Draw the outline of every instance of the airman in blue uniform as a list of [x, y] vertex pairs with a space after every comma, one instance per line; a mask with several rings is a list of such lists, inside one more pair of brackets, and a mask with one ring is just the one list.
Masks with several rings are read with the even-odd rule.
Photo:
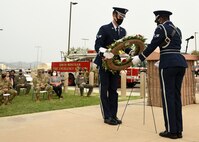
[[[119, 72], [118, 72], [114, 74], [108, 70], [105, 70], [102, 66], [102, 60], [105, 58], [103, 53], [102, 50], [106, 50], [108, 45], [110, 45], [116, 41], [126, 36], [126, 30], [122, 27], [120, 26], [122, 23], [128, 10], [124, 8], [114, 7], [113, 6], [113, 11], [112, 15], [114, 20], [110, 23], [106, 25], [101, 26], [97, 34], [95, 44], [95, 49], [98, 54], [97, 55], [94, 62], [99, 70], [99, 77], [100, 83], [99, 87], [100, 91], [101, 109], [104, 120], [104, 123], [108, 124], [113, 125], [121, 124], [123, 122], [117, 118], [118, 104], [118, 95], [117, 91], [119, 76]], [[127, 48], [125, 51], [128, 54], [130, 54], [132, 50]]]
[[161, 136], [174, 139], [182, 138], [183, 125], [182, 122], [182, 116], [181, 93], [181, 87], [183, 79], [187, 65], [186, 61], [184, 57], [180, 52], [181, 46], [181, 42], [182, 35], [180, 29], [175, 26], [170, 20], [170, 15], [172, 15], [171, 11], [159, 10], [154, 12], [156, 17], [155, 21], [158, 25], [155, 31], [153, 38], [151, 42], [144, 51], [140, 55], [133, 57], [132, 63], [137, 65], [140, 61], [144, 61], [159, 45], [160, 51], [159, 74], [160, 78], [162, 97], [163, 110], [165, 126], [165, 131], [158, 134]]

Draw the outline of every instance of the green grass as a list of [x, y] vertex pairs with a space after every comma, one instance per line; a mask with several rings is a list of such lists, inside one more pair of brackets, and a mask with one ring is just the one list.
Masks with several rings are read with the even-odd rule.
[[[74, 95], [74, 91], [73, 90], [69, 90], [68, 93], [63, 93], [63, 95], [64, 99], [60, 100], [58, 98], [56, 95], [54, 95], [52, 100], [43, 99], [41, 95], [41, 97], [40, 102], [36, 102], [32, 100], [31, 92], [28, 96], [22, 95], [16, 96], [12, 102], [12, 104], [5, 105], [1, 105], [0, 108], [0, 117], [11, 116], [16, 115], [33, 113], [40, 112], [55, 110], [71, 108], [87, 106], [96, 105], [100, 104], [99, 103], [99, 94], [92, 94], [92, 96], [88, 97], [84, 96]], [[128, 99], [128, 97], [122, 98], [124, 97], [119, 97], [119, 101], [124, 101]], [[141, 97], [137, 96], [139, 97], [131, 97], [131, 99], [138, 99]]]

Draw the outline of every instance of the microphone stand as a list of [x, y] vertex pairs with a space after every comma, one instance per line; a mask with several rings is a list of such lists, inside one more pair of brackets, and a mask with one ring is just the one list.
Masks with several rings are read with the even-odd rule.
[[188, 45], [189, 41], [189, 39], [185, 41], [187, 41], [186, 47], [185, 54], [187, 54]]

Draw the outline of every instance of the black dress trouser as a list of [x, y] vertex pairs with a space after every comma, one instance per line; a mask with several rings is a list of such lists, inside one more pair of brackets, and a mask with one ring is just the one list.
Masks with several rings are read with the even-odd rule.
[[62, 93], [62, 86], [60, 85], [58, 86], [53, 86], [53, 89], [59, 98], [61, 97]]
[[100, 95], [101, 105], [100, 103], [102, 114], [104, 119], [111, 117], [115, 117], [117, 116], [118, 104], [118, 95], [117, 91], [119, 78], [119, 73], [114, 73], [114, 74], [111, 72], [102, 68], [100, 68], [99, 71], [100, 87], [99, 85]]
[[183, 131], [182, 114], [181, 92], [181, 88], [183, 79], [185, 72], [185, 68], [181, 67], [171, 67], [173, 68], [169, 68], [159, 69], [161, 86], [162, 90], [162, 99], [163, 109], [164, 119], [166, 131], [173, 133], [178, 133]]

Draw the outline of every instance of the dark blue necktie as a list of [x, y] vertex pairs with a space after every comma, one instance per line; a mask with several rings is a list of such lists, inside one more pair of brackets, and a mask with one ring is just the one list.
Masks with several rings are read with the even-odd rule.
[[119, 27], [116, 28], [117, 39], [119, 39], [119, 33], [120, 35], [119, 31]]

